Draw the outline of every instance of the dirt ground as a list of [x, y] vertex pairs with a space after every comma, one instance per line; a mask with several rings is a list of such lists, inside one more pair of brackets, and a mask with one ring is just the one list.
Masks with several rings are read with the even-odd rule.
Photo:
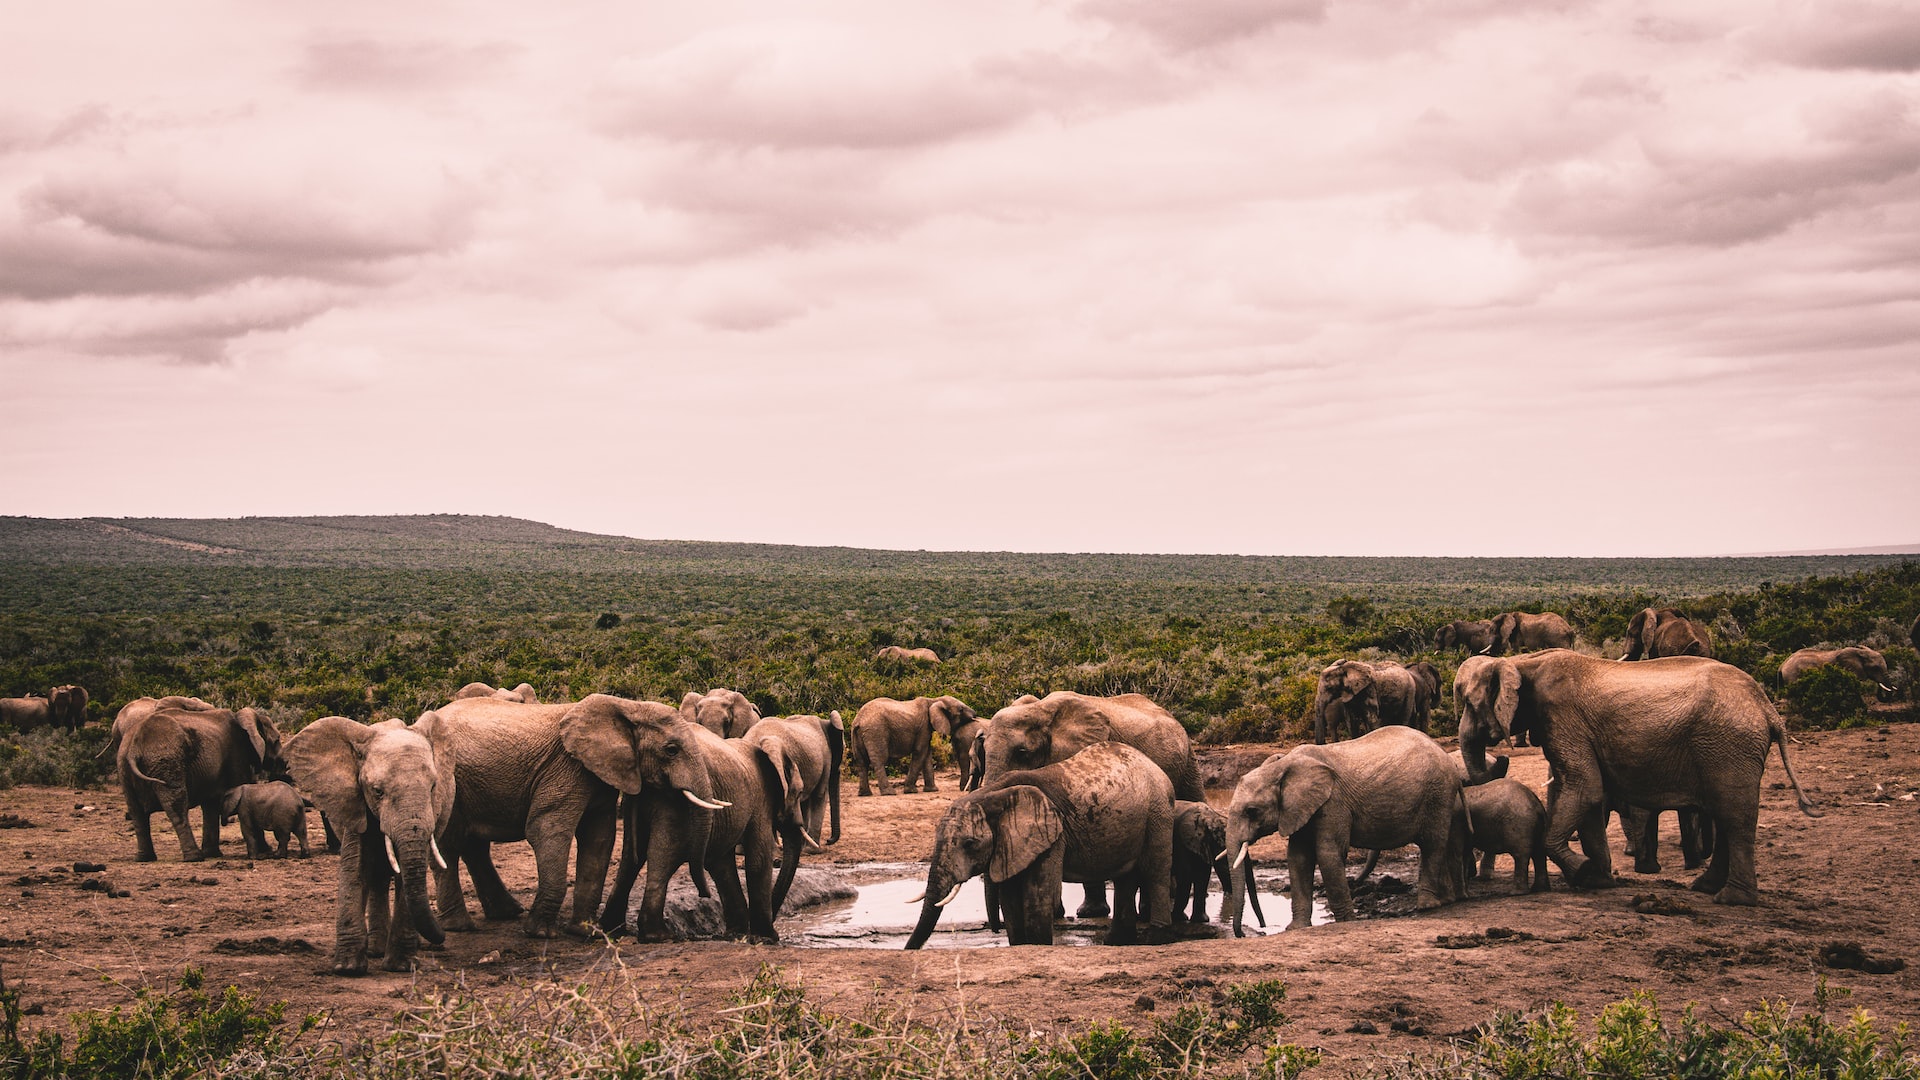
[[[1920, 853], [1910, 841], [1920, 823], [1920, 724], [1796, 736], [1795, 769], [1827, 816], [1814, 821], [1798, 813], [1776, 755], [1763, 782], [1758, 907], [1724, 909], [1685, 889], [1672, 814], [1663, 823], [1663, 874], [1636, 876], [1613, 829], [1617, 889], [1571, 893], [1557, 879], [1548, 895], [1507, 895], [1507, 861], [1466, 901], [1431, 913], [1366, 919], [1247, 940], [1195, 940], [1162, 947], [977, 948], [915, 952], [798, 948], [718, 942], [617, 946], [628, 968], [695, 1010], [739, 987], [765, 961], [804, 981], [816, 1000], [853, 1009], [880, 995], [932, 1017], [957, 1007], [1018, 1018], [1041, 1029], [1096, 1017], [1141, 1015], [1144, 995], [1165, 1003], [1177, 981], [1284, 979], [1289, 987], [1287, 1037], [1328, 1051], [1329, 1074], [1436, 1045], [1504, 1008], [1527, 1009], [1562, 999], [1589, 1015], [1635, 988], [1653, 989], [1667, 1007], [1697, 1000], [1706, 1014], [1734, 1018], [1763, 997], [1809, 1002], [1819, 971], [1881, 1019], [1920, 1021]], [[32, 1025], [54, 1023], [69, 1010], [126, 1002], [136, 986], [169, 983], [185, 965], [204, 966], [210, 986], [232, 983], [303, 1011], [325, 1011], [345, 1029], [391, 1014], [412, 986], [463, 978], [479, 988], [579, 973], [606, 960], [604, 943], [528, 940], [513, 923], [450, 936], [443, 951], [426, 952], [415, 974], [329, 975], [336, 858], [248, 862], [234, 826], [225, 831], [227, 859], [182, 865], [165, 823], [155, 822], [162, 862], [137, 864], [118, 792], [23, 788], [0, 793], [0, 812], [26, 818], [35, 828], [0, 828], [0, 975], [23, 992]], [[855, 799], [848, 783], [844, 838], [819, 864], [924, 859], [930, 854], [933, 824], [954, 791], [951, 773], [938, 793]], [[1823, 969], [1815, 956], [1830, 942], [1858, 942], [1872, 956], [1906, 960], [1906, 970], [1880, 975]], [[526, 847], [499, 846], [497, 862], [509, 886], [530, 896], [534, 869]], [[1515, 751], [1512, 775], [1543, 791], [1546, 767], [1537, 750]], [[1254, 849], [1263, 866], [1276, 865], [1285, 845], [1273, 837]], [[1269, 894], [1267, 915], [1286, 919], [1285, 897]], [[74, 873], [80, 859], [107, 864], [104, 873]]]

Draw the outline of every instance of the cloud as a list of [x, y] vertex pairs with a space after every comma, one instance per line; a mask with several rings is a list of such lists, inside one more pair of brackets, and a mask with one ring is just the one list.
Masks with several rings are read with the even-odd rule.
[[1754, 36], [1762, 52], [1787, 62], [1816, 68], [1851, 69], [1886, 72], [1920, 72], [1920, 12], [1908, 2], [1823, 2], [1795, 5], [1791, 15], [1757, 31]]
[[1327, 0], [1193, 0], [1177, 3], [1163, 3], [1152, 0], [1086, 0], [1075, 9], [1085, 16], [1144, 33], [1167, 48], [1184, 51], [1216, 46], [1257, 34], [1282, 23], [1317, 23], [1326, 18]]
[[364, 36], [325, 36], [307, 42], [293, 72], [301, 83], [318, 89], [358, 91], [374, 94], [401, 92], [468, 82], [496, 75], [520, 53], [516, 47], [500, 42], [471, 45], [458, 45], [435, 41], [391, 42]]

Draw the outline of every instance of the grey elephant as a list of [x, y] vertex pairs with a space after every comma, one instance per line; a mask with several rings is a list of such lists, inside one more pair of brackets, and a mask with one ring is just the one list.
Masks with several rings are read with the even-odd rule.
[[86, 712], [91, 697], [83, 686], [68, 684], [54, 687], [50, 690], [48, 698], [51, 723], [71, 731], [78, 729], [86, 723]]
[[[252, 783], [263, 773], [271, 775], [285, 770], [279, 731], [267, 715], [247, 707], [236, 712], [225, 710], [196, 711], [156, 709], [128, 728], [117, 752], [118, 774], [136, 836], [138, 862], [157, 859], [152, 840], [150, 814], [164, 811], [181, 844], [183, 861], [192, 862], [220, 856], [220, 822], [226, 793], [234, 787]], [[196, 846], [187, 815], [190, 806], [202, 808], [202, 841]]]
[[986, 730], [989, 724], [985, 721], [977, 721], [969, 726], [974, 732], [966, 747], [965, 764], [962, 772], [961, 791], [977, 791], [984, 779], [986, 764]]
[[856, 713], [850, 733], [850, 751], [859, 782], [858, 796], [871, 796], [870, 774], [877, 779], [881, 795], [894, 795], [886, 773], [888, 762], [905, 756], [909, 762], [901, 790], [912, 794], [917, 782], [926, 792], [936, 791], [931, 760], [931, 738], [936, 732], [953, 739], [956, 729], [966, 727], [978, 719], [971, 708], [955, 697], [943, 696], [934, 698], [916, 697], [906, 702], [884, 697], [866, 702]]
[[1435, 636], [1435, 646], [1441, 650], [1465, 649], [1470, 654], [1489, 652], [1493, 647], [1495, 642], [1495, 629], [1493, 621], [1489, 619], [1475, 620], [1454, 620], [1440, 627]]
[[927, 648], [909, 648], [893, 645], [882, 647], [875, 655], [875, 662], [912, 663], [921, 663], [940, 664], [941, 659], [934, 650]]
[[342, 839], [336, 891], [336, 937], [332, 968], [336, 974], [364, 973], [369, 954], [383, 956], [386, 970], [408, 971], [420, 938], [439, 945], [445, 936], [432, 911], [427, 884], [430, 869], [449, 869], [435, 839], [452, 820], [457, 782], [452, 725], [431, 711], [409, 726], [396, 719], [365, 726], [342, 716], [317, 719], [287, 740], [287, 764], [297, 783], [336, 826]]
[[290, 841], [297, 838], [302, 859], [309, 856], [304, 799], [292, 785], [281, 780], [239, 786], [228, 791], [222, 806], [224, 820], [237, 820], [250, 859], [267, 859], [275, 854], [267, 842], [267, 834], [272, 833], [277, 841], [277, 857], [286, 858], [289, 854]]
[[1054, 915], [1062, 881], [1116, 882], [1116, 910], [1106, 941], [1116, 945], [1133, 943], [1139, 934], [1133, 896], [1144, 894], [1150, 942], [1171, 939], [1171, 875], [1173, 855], [1173, 789], [1163, 770], [1139, 751], [1118, 742], [1100, 742], [1058, 763], [1034, 769], [1013, 770], [991, 777], [980, 790], [955, 799], [938, 823], [920, 916], [905, 948], [921, 949], [933, 931], [942, 911], [968, 879], [983, 874], [1009, 902], [1004, 907], [1009, 944], [1052, 944]]
[[1842, 668], [1861, 680], [1878, 684], [1881, 690], [1889, 694], [1898, 693], [1888, 682], [1888, 665], [1883, 655], [1877, 650], [1862, 646], [1851, 646], [1837, 649], [1801, 649], [1790, 655], [1780, 668], [1782, 684], [1791, 683], [1818, 669], [1830, 666]]
[[1495, 640], [1490, 655], [1504, 655], [1553, 648], [1571, 648], [1575, 640], [1574, 631], [1562, 616], [1551, 611], [1537, 614], [1516, 611], [1502, 613], [1493, 619]]
[[[780, 872], [774, 883], [771, 904], [777, 915], [789, 889], [803, 850], [819, 851], [838, 841], [840, 833], [840, 785], [844, 752], [844, 724], [837, 710], [827, 718], [809, 715], [763, 718], [747, 731], [743, 739], [766, 755], [780, 783], [780, 798], [774, 805], [774, 825], [781, 842]], [[823, 831], [831, 819], [831, 834]]]
[[215, 711], [218, 707], [196, 697], [174, 695], [157, 698], [141, 697], [129, 702], [119, 710], [111, 727], [108, 742], [96, 756], [99, 761], [117, 761], [119, 749], [127, 731], [156, 710], [165, 709], [180, 711]]
[[691, 691], [683, 696], [680, 708], [682, 715], [691, 722], [697, 723], [723, 738], [734, 738], [742, 736], [761, 718], [757, 708], [745, 695], [730, 689], [714, 688], [703, 694]]
[[[1310, 927], [1313, 871], [1318, 865], [1328, 903], [1336, 920], [1351, 920], [1355, 914], [1344, 865], [1351, 845], [1383, 850], [1415, 843], [1421, 851], [1416, 906], [1426, 910], [1464, 898], [1465, 801], [1461, 779], [1451, 758], [1427, 734], [1390, 725], [1338, 744], [1304, 746], [1273, 756], [1240, 779], [1227, 814], [1227, 849], [1233, 852], [1231, 870], [1249, 864], [1251, 844], [1268, 835], [1287, 835], [1293, 928]], [[1233, 877], [1229, 902], [1235, 935], [1241, 937], [1248, 875]]]
[[50, 703], [47, 698], [35, 695], [20, 697], [0, 698], [0, 720], [12, 726], [14, 730], [22, 734], [47, 725], [51, 722], [52, 712]]
[[530, 684], [523, 682], [512, 689], [497, 689], [484, 682], [470, 682], [455, 692], [450, 700], [458, 701], [473, 698], [493, 698], [527, 704], [538, 704], [538, 695]]
[[[772, 868], [776, 814], [781, 812], [787, 790], [782, 772], [764, 748], [744, 738], [724, 739], [677, 713], [635, 717], [632, 730], [637, 791], [622, 786], [625, 836], [619, 870], [599, 925], [610, 934], [625, 929], [632, 888], [643, 864], [647, 873], [637, 933], [641, 941], [663, 941], [667, 936], [664, 916], [667, 885], [672, 874], [684, 863], [704, 896], [707, 878], [719, 893], [726, 932], [775, 942]], [[744, 863], [744, 886], [736, 852]]]
[[1713, 655], [1710, 637], [1705, 626], [1687, 618], [1678, 609], [1649, 607], [1635, 614], [1630, 621], [1628, 630], [1629, 650], [1621, 659], [1627, 661], [1676, 656], [1695, 656], [1709, 658]]
[[1538, 796], [1530, 788], [1516, 780], [1500, 778], [1466, 788], [1468, 835], [1464, 854], [1467, 873], [1472, 874], [1474, 851], [1482, 852], [1477, 877], [1491, 878], [1497, 854], [1513, 858], [1513, 892], [1528, 891], [1530, 875], [1532, 892], [1546, 892], [1550, 888], [1547, 875], [1546, 810]]
[[[1631, 663], [1589, 657], [1567, 650], [1549, 650], [1513, 658], [1469, 658], [1456, 673], [1460, 749], [1473, 783], [1487, 777], [1486, 750], [1514, 731], [1531, 729], [1553, 773], [1548, 786], [1548, 852], [1568, 882], [1580, 888], [1614, 885], [1602, 813], [1607, 799], [1649, 810], [1696, 807], [1714, 820], [1717, 838], [1711, 863], [1691, 887], [1712, 894], [1717, 903], [1752, 905], [1758, 901], [1754, 857], [1760, 783], [1768, 754], [1775, 745], [1803, 813], [1821, 816], [1799, 787], [1788, 760], [1784, 724], [1758, 683], [1740, 669], [1701, 657], [1672, 657]], [[1575, 853], [1568, 842], [1578, 831], [1583, 853]]]
[[1432, 694], [1422, 695], [1423, 680], [1396, 661], [1372, 662], [1341, 659], [1327, 666], [1320, 673], [1313, 710], [1315, 743], [1322, 744], [1337, 736], [1343, 722], [1353, 738], [1385, 725], [1414, 727], [1424, 732], [1429, 718], [1423, 704], [1429, 709], [1438, 691], [1438, 676], [1434, 673]]
[[[1174, 839], [1172, 878], [1174, 921], [1208, 922], [1206, 906], [1210, 877], [1218, 877], [1224, 896], [1231, 891], [1226, 857], [1226, 817], [1221, 811], [1204, 802], [1176, 800], [1174, 807]], [[1251, 865], [1242, 866], [1247, 877], [1248, 897], [1259, 924], [1264, 928], [1265, 920], [1257, 890], [1252, 886]]]

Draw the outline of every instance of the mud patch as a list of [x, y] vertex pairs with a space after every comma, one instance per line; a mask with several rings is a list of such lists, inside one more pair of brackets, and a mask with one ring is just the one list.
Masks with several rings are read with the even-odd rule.
[[1828, 942], [1819, 950], [1818, 959], [1822, 966], [1833, 969], [1856, 970], [1869, 974], [1892, 974], [1906, 969], [1906, 961], [1901, 958], [1870, 954], [1855, 942], [1836, 942]]
[[290, 938], [282, 939], [271, 935], [253, 939], [226, 938], [213, 945], [213, 951], [237, 955], [276, 955], [313, 954], [319, 951], [312, 943], [302, 938]]

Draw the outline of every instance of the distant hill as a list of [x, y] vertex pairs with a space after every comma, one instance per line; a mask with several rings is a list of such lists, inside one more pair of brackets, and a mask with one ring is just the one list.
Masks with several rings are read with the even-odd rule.
[[1734, 558], [1760, 558], [1871, 555], [1909, 555], [1920, 556], [1920, 542], [1913, 543], [1837, 549], [1816, 549], [1738, 554], [1725, 557]]

